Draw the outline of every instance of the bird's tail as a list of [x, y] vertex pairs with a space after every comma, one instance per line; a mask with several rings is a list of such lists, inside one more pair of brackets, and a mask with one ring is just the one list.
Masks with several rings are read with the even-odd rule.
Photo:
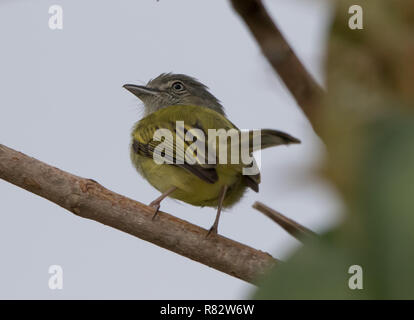
[[[249, 151], [252, 152], [265, 149], [271, 147], [281, 145], [297, 144], [302, 142], [300, 140], [288, 134], [281, 131], [270, 129], [263, 129], [259, 130], [249, 130]], [[255, 143], [255, 137], [260, 136], [260, 143]]]
[[298, 139], [284, 132], [276, 130], [268, 129], [262, 129], [261, 132], [261, 149], [263, 149], [274, 146], [281, 145], [298, 144], [302, 142]]
[[[297, 144], [300, 143], [300, 139], [295, 138], [288, 134], [281, 131], [269, 129], [262, 129], [260, 130], [249, 130], [249, 152], [250, 154], [255, 151], [262, 150], [271, 147], [281, 145]], [[260, 173], [253, 175], [243, 175], [243, 180], [246, 184], [248, 186], [255, 191], [258, 192], [259, 188], [260, 178]], [[247, 142], [245, 145], [242, 141], [241, 146], [241, 150], [247, 147]], [[254, 157], [253, 159], [253, 165], [255, 162]], [[256, 139], [260, 136], [260, 140]]]
[[[239, 151], [239, 159], [242, 159], [246, 152], [250, 154], [253, 152], [275, 146], [282, 145], [296, 144], [300, 143], [300, 140], [288, 134], [281, 131], [269, 129], [253, 129], [255, 130], [242, 131], [234, 130], [226, 137], [229, 139], [219, 139], [217, 136], [218, 149], [222, 150], [222, 148], [226, 149], [228, 153], [227, 155], [227, 159], [233, 159], [233, 152]], [[221, 152], [217, 150], [216, 154], [221, 154]], [[230, 141], [230, 146], [229, 148], [228, 141]]]

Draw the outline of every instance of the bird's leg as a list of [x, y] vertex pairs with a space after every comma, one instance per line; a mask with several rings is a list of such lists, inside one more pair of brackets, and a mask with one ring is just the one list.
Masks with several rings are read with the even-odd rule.
[[211, 234], [217, 234], [218, 230], [218, 225], [223, 203], [228, 187], [227, 185], [224, 185], [222, 188], [220, 193], [218, 205], [216, 217], [214, 223], [208, 232], [207, 237]]
[[153, 207], [155, 210], [155, 212], [152, 218], [153, 221], [157, 215], [160, 208], [160, 204], [163, 199], [164, 199], [177, 189], [177, 187], [173, 186], [160, 195], [160, 196], [150, 203], [149, 206]]

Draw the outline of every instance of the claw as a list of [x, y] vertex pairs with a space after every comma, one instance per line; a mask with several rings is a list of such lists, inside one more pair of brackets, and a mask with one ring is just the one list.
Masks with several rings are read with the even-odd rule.
[[154, 201], [150, 203], [149, 206], [154, 208], [155, 211], [153, 216], [152, 219], [152, 220], [156, 220], [155, 219], [159, 211], [160, 207], [160, 203], [158, 201]]
[[213, 225], [209, 230], [206, 236], [207, 239], [210, 235], [217, 235], [218, 233], [218, 229], [216, 225]]
[[217, 211], [215, 220], [212, 226], [208, 232], [206, 236], [207, 239], [211, 234], [216, 235], [218, 234], [218, 228], [220, 215], [222, 210], [223, 202], [225, 198], [226, 194], [228, 188], [227, 185], [224, 185], [220, 193], [221, 193], [219, 198]]
[[152, 218], [152, 220], [154, 220], [159, 212], [160, 206], [161, 201], [177, 189], [178, 188], [174, 186], [172, 187], [162, 194], [156, 199], [149, 204], [149, 206], [154, 208], [155, 212]]

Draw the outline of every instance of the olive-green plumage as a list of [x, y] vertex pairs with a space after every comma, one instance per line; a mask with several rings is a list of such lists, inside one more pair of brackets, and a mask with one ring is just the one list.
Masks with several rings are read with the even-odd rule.
[[[180, 166], [167, 164], [165, 165], [158, 165], [153, 161], [152, 154], [147, 155], [143, 152], [137, 152], [131, 147], [131, 157], [139, 172], [156, 188], [163, 193], [172, 186], [179, 188], [170, 196], [196, 206], [217, 206], [217, 201], [220, 190], [223, 185], [228, 185], [229, 189], [223, 206], [229, 206], [238, 200], [242, 195], [246, 188], [241, 170], [241, 166], [237, 165], [217, 165], [212, 169], [216, 171], [218, 179], [213, 183], [201, 178], [190, 171]], [[132, 134], [133, 139], [139, 143], [144, 145], [148, 144], [152, 141], [155, 130], [159, 128], [165, 128], [174, 132], [176, 121], [181, 121], [185, 119], [185, 125], [194, 128], [197, 126], [207, 129], [220, 129], [218, 128], [230, 129], [234, 127], [225, 117], [216, 112], [204, 107], [194, 106], [181, 106], [170, 106], [159, 110], [146, 117], [137, 123]], [[211, 170], [201, 168], [199, 170]]]
[[[225, 186], [222, 207], [228, 207], [236, 203], [242, 197], [248, 186], [257, 192], [260, 181], [260, 173], [253, 175], [243, 175], [243, 168], [247, 166], [241, 163], [207, 164], [200, 162], [193, 164], [186, 163], [158, 164], [153, 159], [155, 147], [161, 142], [154, 139], [154, 134], [157, 129], [165, 128], [174, 133], [174, 144], [170, 146], [174, 156], [177, 149], [176, 145], [179, 139], [184, 139], [176, 132], [176, 121], [183, 121], [185, 130], [200, 129], [205, 135], [207, 140], [209, 136], [208, 129], [240, 130], [225, 117], [223, 108], [218, 100], [208, 92], [208, 88], [193, 78], [184, 75], [174, 74], [162, 74], [144, 86], [128, 85], [123, 86], [144, 102], [145, 112], [145, 117], [136, 123], [132, 132], [131, 155], [132, 162], [138, 171], [150, 184], [163, 193], [175, 187], [168, 196], [196, 206], [206, 206], [217, 207], [220, 195]], [[260, 130], [261, 140], [261, 145], [254, 150], [249, 148], [250, 153], [256, 150], [278, 145], [300, 142], [286, 133], [275, 130]], [[190, 144], [183, 141], [184, 153]], [[199, 160], [196, 154], [195, 159]]]

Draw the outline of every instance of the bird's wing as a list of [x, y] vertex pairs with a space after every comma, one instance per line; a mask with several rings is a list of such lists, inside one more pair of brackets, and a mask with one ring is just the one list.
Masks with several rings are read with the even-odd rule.
[[203, 107], [187, 106], [171, 106], [154, 112], [138, 122], [133, 132], [133, 142], [132, 147], [135, 152], [143, 156], [147, 157], [180, 167], [190, 172], [208, 183], [215, 183], [218, 179], [216, 170], [217, 156], [208, 146], [208, 129], [230, 129], [234, 127], [225, 117], [218, 113], [209, 109]]
[[[239, 154], [239, 162], [232, 164], [231, 169], [239, 173], [243, 173], [243, 179], [248, 186], [257, 192], [260, 181], [260, 172], [256, 171], [245, 175], [243, 170], [255, 164], [254, 158], [253, 163], [245, 165], [241, 160], [242, 153], [251, 155], [252, 152], [274, 146], [301, 142], [299, 140], [283, 132], [269, 129], [259, 130], [250, 130], [243, 133], [223, 115], [213, 110], [204, 107], [179, 105], [163, 108], [149, 115], [137, 123], [133, 131], [133, 147], [134, 151], [144, 156], [154, 158], [154, 154], [159, 154], [157, 147], [162, 143], [163, 151], [162, 155], [165, 160], [190, 172], [206, 182], [215, 183], [218, 179], [216, 170], [217, 156], [221, 154], [220, 141], [226, 141], [225, 147], [228, 161], [232, 158], [233, 147], [237, 147]], [[227, 138], [222, 140], [210, 133], [209, 129], [226, 130]], [[156, 133], [171, 133], [170, 139], [157, 137]], [[210, 146], [213, 140], [218, 148], [212, 152]], [[196, 145], [205, 147], [197, 149]], [[255, 137], [261, 137], [257, 141]], [[247, 139], [247, 143], [241, 142]]]

